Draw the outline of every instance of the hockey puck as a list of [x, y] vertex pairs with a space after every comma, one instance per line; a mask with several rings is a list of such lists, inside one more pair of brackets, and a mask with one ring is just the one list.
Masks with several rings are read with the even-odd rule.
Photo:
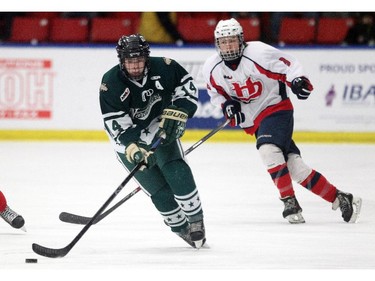
[[28, 263], [36, 263], [39, 261], [36, 259], [25, 259], [25, 262]]

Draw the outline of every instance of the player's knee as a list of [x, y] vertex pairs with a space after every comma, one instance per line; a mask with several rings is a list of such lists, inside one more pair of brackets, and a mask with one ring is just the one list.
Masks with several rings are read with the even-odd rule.
[[296, 154], [289, 154], [288, 157], [287, 165], [292, 178], [295, 182], [300, 183], [303, 181], [311, 174], [312, 170], [310, 167], [305, 164], [300, 155]]
[[277, 146], [273, 144], [264, 144], [258, 148], [262, 160], [265, 166], [269, 169], [273, 168], [285, 163], [285, 161], [283, 153], [281, 149]]

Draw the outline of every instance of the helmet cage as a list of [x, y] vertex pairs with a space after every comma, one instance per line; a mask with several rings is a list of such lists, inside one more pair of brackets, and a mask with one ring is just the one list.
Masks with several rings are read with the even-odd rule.
[[[116, 49], [120, 63], [119, 64], [121, 69], [126, 77], [137, 80], [143, 79], [142, 78], [147, 75], [149, 68], [149, 62], [150, 48], [148, 43], [142, 35], [138, 34], [134, 34], [129, 36], [122, 36], [118, 41]], [[142, 76], [136, 77], [132, 76], [126, 69], [125, 64], [124, 66], [125, 59], [130, 58], [137, 58], [140, 57], [145, 57], [145, 68], [143, 72]]]
[[[232, 18], [228, 20], [221, 20], [217, 25], [214, 32], [215, 38], [215, 45], [218, 52], [224, 61], [229, 61], [236, 60], [242, 56], [245, 45], [242, 26], [240, 25], [238, 21]], [[220, 48], [219, 38], [228, 37], [234, 37], [235, 35], [239, 41], [239, 46], [238, 50], [235, 50], [223, 52]]]

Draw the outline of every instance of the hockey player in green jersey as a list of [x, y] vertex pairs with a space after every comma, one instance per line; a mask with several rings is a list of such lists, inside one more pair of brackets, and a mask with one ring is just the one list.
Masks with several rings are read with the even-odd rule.
[[[202, 247], [206, 240], [202, 206], [200, 198], [191, 169], [185, 160], [182, 147], [179, 138], [184, 134], [186, 121], [193, 116], [197, 109], [198, 91], [191, 76], [182, 66], [172, 59], [161, 57], [151, 57], [149, 44], [141, 34], [136, 34], [128, 36], [123, 36], [119, 39], [116, 49], [120, 63], [112, 68], [103, 75], [100, 91], [100, 104], [106, 132], [117, 153], [118, 160], [122, 163], [125, 169], [129, 171], [137, 164], [144, 160], [145, 165], [135, 174], [135, 178], [143, 190], [151, 199], [154, 205], [163, 217], [165, 224], [169, 226], [171, 230], [196, 249]], [[162, 135], [164, 136], [163, 142], [154, 152], [150, 151], [151, 144]]]

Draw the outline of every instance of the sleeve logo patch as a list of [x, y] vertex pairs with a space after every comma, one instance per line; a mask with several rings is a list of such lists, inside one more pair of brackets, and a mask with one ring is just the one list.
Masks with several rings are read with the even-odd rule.
[[105, 92], [108, 91], [107, 85], [104, 83], [103, 82], [100, 86], [100, 90], [101, 92]]
[[120, 97], [121, 102], [124, 102], [128, 96], [129, 96], [130, 92], [129, 88], [126, 88], [123, 93]]
[[164, 62], [168, 65], [170, 65], [172, 61], [170, 58], [164, 58]]

